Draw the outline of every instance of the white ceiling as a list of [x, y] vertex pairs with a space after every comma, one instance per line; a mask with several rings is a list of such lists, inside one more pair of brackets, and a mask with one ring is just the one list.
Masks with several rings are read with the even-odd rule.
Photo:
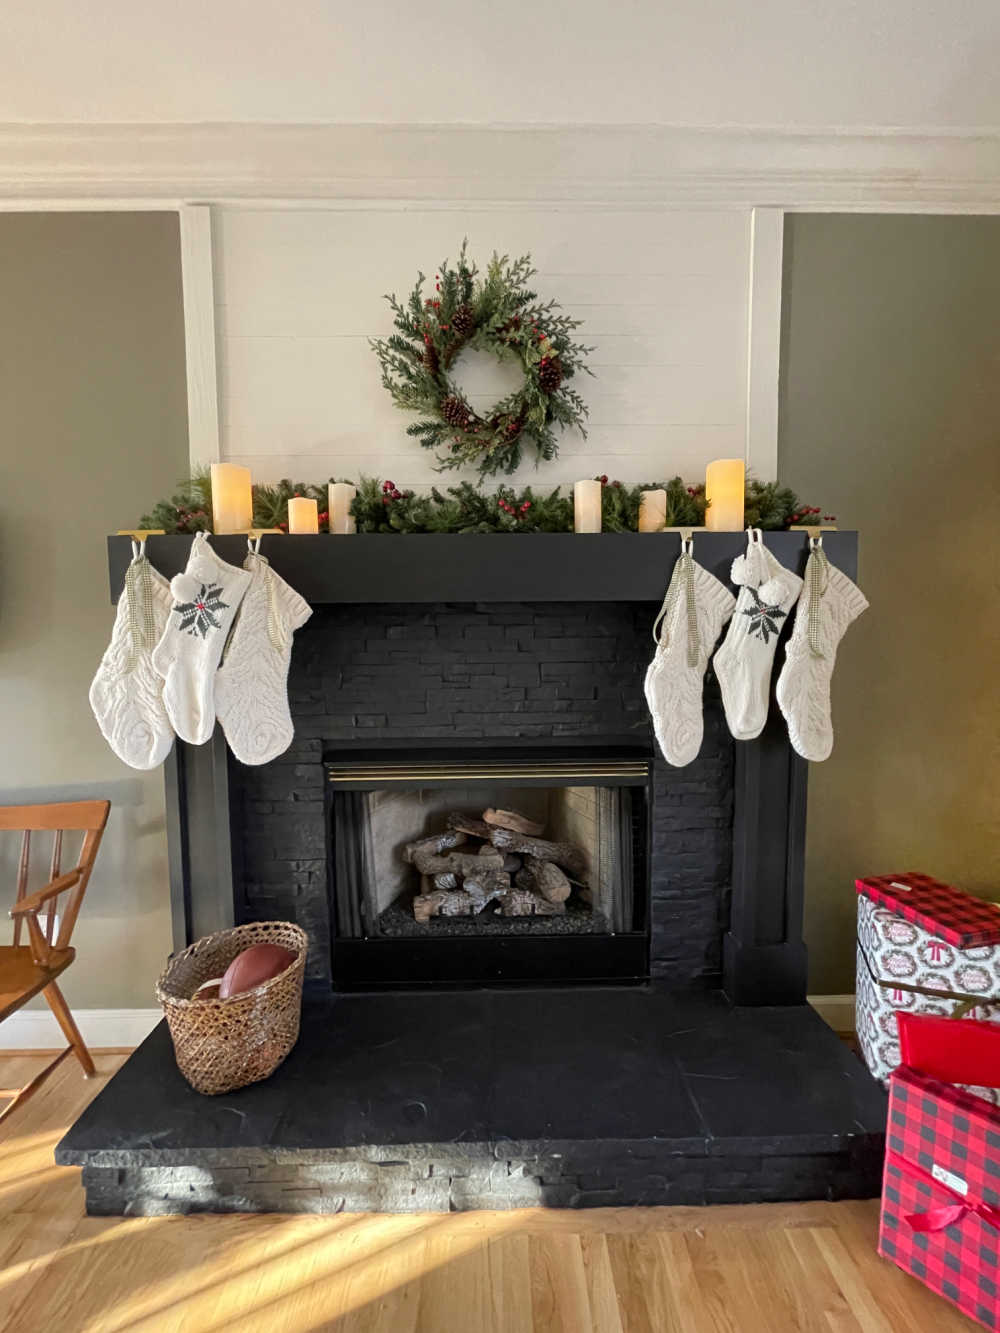
[[1000, 126], [1000, 4], [995, 0], [584, 0], [350, 0], [4, 0], [0, 25], [0, 122], [577, 123], [803, 127], [983, 128]]

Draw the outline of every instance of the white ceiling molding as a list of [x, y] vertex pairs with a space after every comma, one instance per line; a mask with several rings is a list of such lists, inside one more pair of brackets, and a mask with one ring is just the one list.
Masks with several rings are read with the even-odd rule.
[[0, 207], [69, 207], [71, 203], [107, 199], [110, 206], [154, 201], [308, 203], [329, 207], [399, 206], [511, 208], [568, 202], [584, 207], [757, 206], [826, 211], [1000, 212], [1000, 132], [844, 132], [589, 126], [556, 127], [189, 125], [0, 125]]

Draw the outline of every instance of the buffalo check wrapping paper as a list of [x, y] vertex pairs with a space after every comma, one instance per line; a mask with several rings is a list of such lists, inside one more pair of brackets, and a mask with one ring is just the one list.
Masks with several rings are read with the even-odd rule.
[[991, 903], [974, 897], [955, 887], [918, 872], [908, 871], [899, 874], [856, 879], [857, 892], [931, 934], [962, 950], [985, 945], [1000, 945], [1000, 910]]
[[903, 1066], [891, 1078], [879, 1240], [879, 1252], [988, 1329], [1000, 1330], [1000, 1110], [981, 1098]]
[[[856, 995], [856, 1028], [862, 1054], [871, 1073], [885, 1083], [900, 1061], [896, 1016], [900, 1012], [952, 1015], [962, 1001], [975, 1001], [967, 1017], [1000, 1021], [1000, 910], [926, 876], [907, 872], [897, 875], [857, 880], [858, 900]], [[982, 915], [988, 911], [995, 942], [959, 945], [951, 941], [986, 936]], [[906, 891], [890, 887], [895, 882], [923, 886], [921, 896], [912, 904]], [[998, 1089], [976, 1089], [979, 1095], [1000, 1103]], [[933, 898], [945, 915], [939, 920], [928, 915]], [[905, 897], [907, 913], [899, 905]]]

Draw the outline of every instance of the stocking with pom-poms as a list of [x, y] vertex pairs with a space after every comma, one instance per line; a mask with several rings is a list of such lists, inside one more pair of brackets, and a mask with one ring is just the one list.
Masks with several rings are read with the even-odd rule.
[[713, 661], [729, 729], [736, 740], [752, 740], [761, 734], [767, 719], [772, 668], [781, 627], [798, 598], [802, 587], [802, 579], [782, 566], [764, 545], [760, 529], [749, 529], [747, 552], [732, 562], [731, 581], [740, 587], [735, 610], [726, 636]]
[[214, 553], [206, 533], [200, 532], [194, 536], [185, 572], [174, 577], [169, 586], [174, 603], [165, 629], [152, 655], [152, 665], [164, 680], [163, 702], [170, 721], [179, 738], [193, 744], [202, 744], [210, 738], [215, 724], [214, 679], [230, 628], [251, 579], [249, 572], [226, 563]]

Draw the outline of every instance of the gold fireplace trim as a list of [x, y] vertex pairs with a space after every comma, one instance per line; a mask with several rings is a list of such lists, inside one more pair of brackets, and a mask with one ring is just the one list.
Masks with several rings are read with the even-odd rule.
[[608, 761], [576, 765], [560, 762], [516, 764], [502, 763], [485, 763], [466, 766], [450, 764], [369, 764], [328, 770], [328, 780], [332, 783], [357, 783], [367, 781], [387, 782], [504, 780], [529, 779], [547, 779], [570, 782], [574, 780], [597, 779], [647, 778], [650, 770], [648, 762], [641, 760]]

